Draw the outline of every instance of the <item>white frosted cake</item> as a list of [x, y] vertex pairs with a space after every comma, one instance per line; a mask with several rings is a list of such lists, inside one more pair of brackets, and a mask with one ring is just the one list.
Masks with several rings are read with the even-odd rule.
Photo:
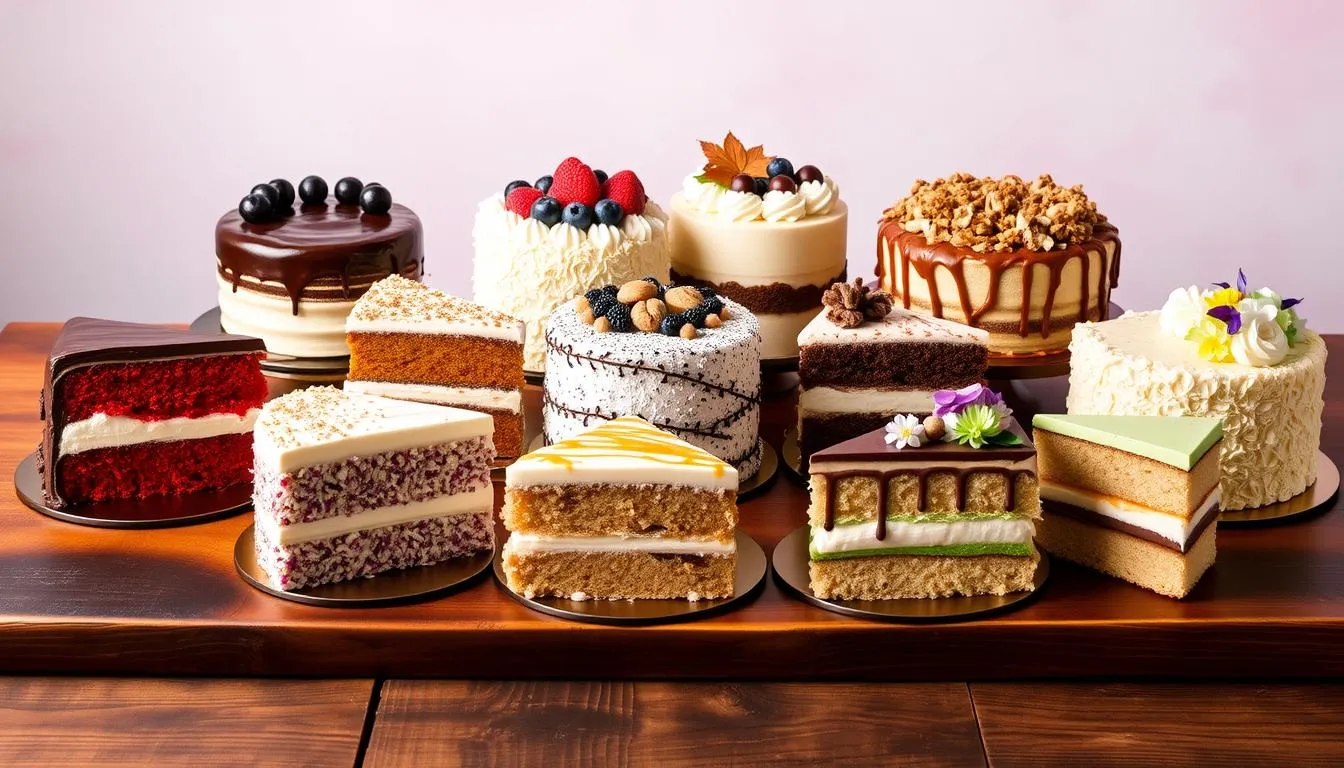
[[1079, 414], [1219, 417], [1223, 421], [1221, 494], [1223, 510], [1252, 508], [1292, 498], [1315, 482], [1323, 405], [1326, 347], [1321, 337], [1285, 319], [1292, 336], [1267, 327], [1274, 324], [1272, 310], [1261, 310], [1271, 318], [1265, 323], [1250, 318], [1239, 322], [1237, 332], [1203, 321], [1204, 302], [1194, 288], [1170, 299], [1164, 312], [1129, 313], [1108, 322], [1078, 324], [1073, 333], [1068, 413]]
[[[555, 307], [590, 288], [609, 283], [618, 284], [647, 276], [667, 281], [669, 260], [666, 216], [657, 205], [647, 199], [637, 177], [625, 170], [609, 178], [570, 157], [550, 176], [541, 177], [535, 186], [519, 181], [510, 185], [508, 193], [492, 195], [479, 205], [473, 229], [474, 255], [473, 289], [476, 302], [526, 323], [524, 369], [533, 372], [544, 372], [543, 325]], [[621, 200], [614, 209], [602, 204], [612, 200], [606, 194]], [[601, 181], [594, 189], [589, 178]]]
[[[795, 169], [786, 158], [766, 157], [759, 146], [747, 151], [730, 133], [722, 146], [705, 143], [706, 168], [686, 178], [681, 192], [671, 197], [670, 220], [672, 282], [704, 284], [751, 310], [761, 325], [763, 359], [796, 357], [798, 334], [821, 307], [821, 295], [831, 283], [846, 280], [847, 207], [834, 180], [810, 165]], [[730, 160], [734, 148], [741, 163], [729, 164]]]
[[[593, 319], [587, 296], [559, 307], [547, 324], [545, 334], [547, 354], [542, 414], [546, 443], [558, 443], [619, 416], [638, 416], [732, 465], [742, 477], [751, 477], [760, 466], [760, 341], [758, 320], [738, 303], [710, 295], [698, 309], [685, 312], [703, 327], [681, 319], [674, 329], [667, 325], [684, 314], [674, 311], [682, 294], [697, 294], [695, 288], [666, 288], [667, 308], [658, 328], [613, 330], [604, 315]], [[590, 303], [616, 319], [616, 329], [632, 315], [620, 302], [609, 309], [600, 296]], [[719, 310], [707, 324], [702, 311], [707, 306]], [[640, 303], [664, 304], [659, 298], [649, 298]], [[646, 319], [647, 311], [637, 307], [638, 320]]]

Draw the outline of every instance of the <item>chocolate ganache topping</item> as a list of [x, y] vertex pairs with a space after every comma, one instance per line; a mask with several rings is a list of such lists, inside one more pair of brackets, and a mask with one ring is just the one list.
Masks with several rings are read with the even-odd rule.
[[359, 206], [338, 204], [329, 198], [326, 205], [302, 204], [293, 215], [259, 223], [247, 223], [236, 209], [222, 216], [216, 226], [216, 251], [219, 273], [232, 282], [235, 293], [244, 277], [281, 284], [292, 302], [294, 315], [298, 315], [300, 298], [309, 287], [320, 281], [339, 285], [342, 298], [351, 300], [351, 278], [380, 278], [394, 273], [419, 281], [423, 271], [423, 239], [420, 218], [408, 208], [394, 203], [385, 215], [365, 213]]

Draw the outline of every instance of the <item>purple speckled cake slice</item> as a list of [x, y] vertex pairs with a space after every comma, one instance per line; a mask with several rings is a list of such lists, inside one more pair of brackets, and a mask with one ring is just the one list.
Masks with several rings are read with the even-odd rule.
[[494, 454], [491, 416], [465, 410], [349, 393], [325, 386], [296, 391], [266, 404], [255, 430], [255, 537], [258, 561], [276, 587], [289, 590], [375, 575], [384, 571], [432, 564], [494, 548], [493, 495], [489, 473]]

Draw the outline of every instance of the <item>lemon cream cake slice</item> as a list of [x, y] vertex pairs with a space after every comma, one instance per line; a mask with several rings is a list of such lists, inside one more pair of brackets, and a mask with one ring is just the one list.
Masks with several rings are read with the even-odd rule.
[[810, 580], [813, 593], [824, 599], [936, 598], [957, 595], [1001, 594], [1032, 589], [1038, 555], [1033, 544], [1034, 521], [1039, 514], [1034, 448], [993, 391], [968, 389], [936, 394], [935, 414], [921, 423], [914, 415], [899, 416], [888, 426], [814, 453], [810, 462]]
[[503, 549], [503, 564], [510, 590], [527, 597], [554, 596], [576, 599], [712, 599], [732, 596], [735, 582], [738, 472], [728, 464], [636, 417], [626, 416], [525, 455], [506, 469], [504, 524], [511, 533]]
[[347, 391], [463, 408], [485, 413], [493, 417], [495, 449], [500, 457], [515, 457], [523, 453], [523, 324], [514, 318], [426, 286], [418, 282], [394, 275], [375, 283], [356, 303], [346, 323], [348, 345], [351, 351], [350, 370], [345, 387]]
[[1038, 533], [1041, 545], [1046, 551], [1170, 597], [1185, 597], [1214, 560], [1219, 498], [1221, 419], [1204, 417], [1038, 415], [1033, 420], [1038, 457], [1043, 516]]
[[331, 387], [301, 389], [267, 403], [255, 427], [255, 538], [258, 561], [275, 587], [290, 590], [373, 575], [384, 571], [437, 563], [453, 557], [494, 549], [490, 465], [493, 458], [491, 416], [466, 410], [345, 392]]

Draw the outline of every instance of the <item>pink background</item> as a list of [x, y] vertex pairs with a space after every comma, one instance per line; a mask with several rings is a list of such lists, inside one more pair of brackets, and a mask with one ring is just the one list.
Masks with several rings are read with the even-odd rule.
[[851, 207], [851, 274], [872, 274], [875, 219], [916, 179], [962, 170], [983, 174], [1051, 172], [1060, 183], [1081, 183], [1121, 230], [1126, 257], [1118, 299], [1131, 308], [1157, 307], [1173, 285], [1229, 279], [1245, 264], [1253, 283], [1308, 297], [1301, 309], [1317, 329], [1344, 331], [1340, 229], [1344, 222], [1344, 3], [1320, 2], [816, 2], [486, 2], [473, 4], [350, 2], [0, 2], [0, 221], [4, 234], [0, 321], [91, 315], [158, 321], [187, 321], [213, 304], [212, 224], [256, 182], [313, 173], [381, 181], [425, 219], [430, 283], [461, 293], [470, 291], [471, 221], [477, 202], [515, 177], [535, 179], [571, 153], [609, 171], [633, 168], [662, 202], [699, 163], [696, 138], [720, 139], [727, 129], [799, 164], [812, 162], [837, 179]]

